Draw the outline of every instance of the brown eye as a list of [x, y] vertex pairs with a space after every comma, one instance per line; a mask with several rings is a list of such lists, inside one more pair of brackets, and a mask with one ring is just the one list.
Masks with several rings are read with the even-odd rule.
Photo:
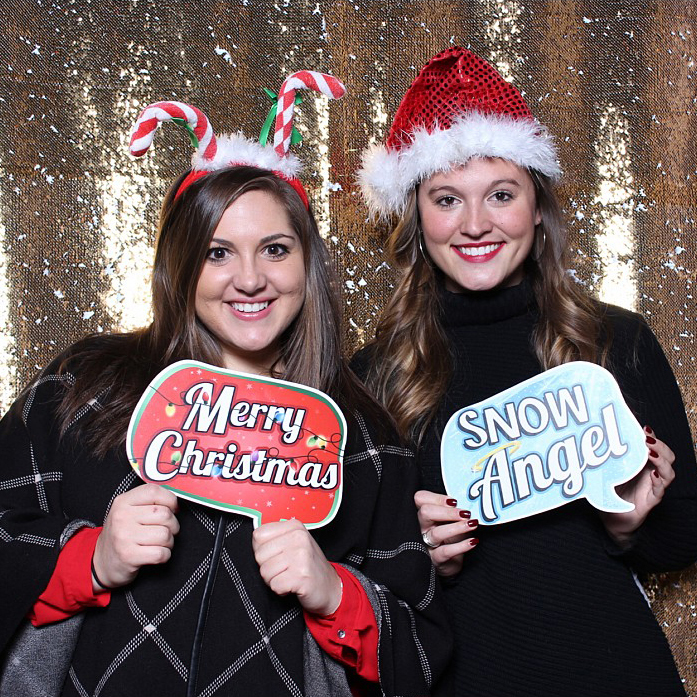
[[228, 255], [228, 250], [222, 247], [214, 247], [209, 249], [206, 256], [207, 259], [214, 262], [220, 262], [226, 260]]
[[289, 253], [289, 249], [284, 244], [275, 243], [267, 246], [264, 251], [269, 256], [273, 258], [278, 259], [285, 257]]

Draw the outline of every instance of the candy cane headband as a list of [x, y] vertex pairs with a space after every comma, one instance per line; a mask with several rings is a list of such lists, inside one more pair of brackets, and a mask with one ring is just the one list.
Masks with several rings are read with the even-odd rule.
[[333, 99], [340, 99], [345, 92], [345, 87], [339, 80], [330, 75], [312, 71], [298, 71], [285, 80], [278, 95], [275, 110], [275, 129], [273, 146], [253, 141], [240, 133], [216, 136], [206, 114], [194, 107], [177, 101], [163, 101], [148, 105], [140, 114], [132, 130], [129, 149], [132, 155], [139, 157], [146, 153], [152, 142], [155, 133], [162, 122], [173, 121], [185, 127], [196, 150], [192, 160], [192, 170], [179, 187], [176, 198], [193, 182], [210, 172], [236, 165], [247, 165], [270, 170], [290, 184], [300, 195], [305, 207], [310, 208], [307, 195], [298, 177], [301, 169], [300, 162], [296, 156], [289, 153], [290, 144], [299, 140], [293, 126], [297, 89], [307, 89], [319, 92]]

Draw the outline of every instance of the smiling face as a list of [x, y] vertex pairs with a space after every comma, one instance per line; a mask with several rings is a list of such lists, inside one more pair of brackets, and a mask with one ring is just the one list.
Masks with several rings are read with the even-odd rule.
[[515, 285], [522, 281], [524, 274], [523, 264], [531, 249], [534, 239], [536, 225], [540, 223], [541, 216], [537, 208], [534, 185], [528, 172], [509, 161], [496, 158], [486, 159], [471, 159], [466, 165], [447, 172], [435, 174], [420, 184], [417, 195], [417, 202], [425, 246], [431, 258], [444, 274], [446, 288], [452, 292], [479, 291]]
[[225, 367], [252, 373], [267, 373], [279, 355], [281, 337], [301, 311], [305, 297], [305, 279], [304, 256], [300, 239], [292, 226], [286, 208], [267, 191], [254, 190], [243, 194], [227, 208], [213, 234], [197, 285], [195, 306], [197, 317], [216, 338], [220, 345]]

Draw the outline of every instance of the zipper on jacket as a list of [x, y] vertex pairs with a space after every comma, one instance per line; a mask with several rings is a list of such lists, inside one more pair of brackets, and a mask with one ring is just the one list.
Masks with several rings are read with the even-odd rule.
[[199, 611], [192, 649], [188, 679], [186, 697], [195, 697], [202, 643], [205, 627], [222, 551], [225, 536], [226, 522], [225, 517], [222, 513], [218, 520], [210, 565], [205, 584]]

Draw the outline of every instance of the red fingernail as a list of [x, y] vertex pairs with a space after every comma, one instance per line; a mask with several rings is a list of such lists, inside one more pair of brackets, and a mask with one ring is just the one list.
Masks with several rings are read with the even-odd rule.
[[657, 470], [653, 470], [652, 473], [655, 478], [660, 479], [660, 476]]
[[453, 507], [456, 507], [457, 505], [457, 500], [451, 498], [446, 500], [446, 505]]
[[654, 432], [652, 428], [646, 424], [645, 429], [648, 433], [653, 434]]
[[658, 454], [652, 449], [649, 450], [650, 456], [655, 458], [658, 457]]
[[476, 546], [479, 542], [479, 539], [477, 538], [470, 538], [470, 546], [472, 547]]
[[646, 443], [650, 445], [652, 445], [656, 443], [656, 439], [650, 436], [647, 436], [646, 439]]
[[458, 512], [461, 518], [469, 519], [471, 516], [471, 515], [470, 511], [462, 510]]
[[470, 527], [474, 527], [478, 526], [478, 521], [477, 519], [473, 519], [468, 521], [468, 526]]

